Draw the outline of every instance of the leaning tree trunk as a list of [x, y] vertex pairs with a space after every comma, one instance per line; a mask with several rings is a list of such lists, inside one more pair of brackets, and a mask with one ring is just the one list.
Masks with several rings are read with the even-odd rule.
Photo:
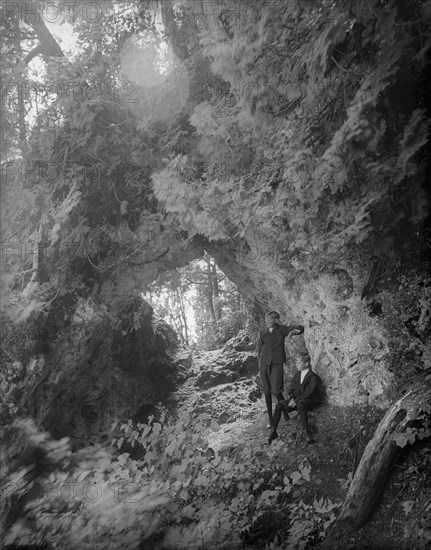
[[418, 435], [420, 439], [429, 436], [429, 429], [423, 427], [424, 417], [429, 418], [431, 399], [431, 371], [421, 376], [410, 388], [406, 393], [391, 406], [377, 428], [373, 437], [366, 447], [347, 494], [334, 527], [335, 531], [356, 529], [362, 526], [370, 517], [384, 489], [393, 465], [402, 447], [408, 442], [413, 442]]

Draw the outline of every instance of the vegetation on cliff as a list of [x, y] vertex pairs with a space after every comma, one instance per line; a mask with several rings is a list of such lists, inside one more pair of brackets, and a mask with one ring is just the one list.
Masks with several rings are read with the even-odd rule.
[[[166, 544], [175, 544], [174, 517], [179, 517], [182, 535], [198, 544], [201, 529], [211, 524], [212, 537], [224, 521], [233, 532], [243, 533], [265, 520], [268, 507], [286, 506], [302, 532], [283, 531], [286, 542], [271, 540], [272, 548], [319, 543], [333, 521], [333, 503], [309, 500], [296, 509], [291, 496], [309, 475], [307, 464], [273, 482], [266, 469], [257, 487], [250, 480], [262, 466], [251, 457], [249, 465], [206, 453], [204, 441], [214, 423], [207, 419], [174, 421], [164, 417], [130, 424], [127, 419], [166, 395], [177, 373], [174, 364], [175, 337], [139, 296], [144, 292], [158, 293], [164, 276], [176, 296], [174, 320], [185, 345], [188, 341], [184, 294], [191, 278], [201, 299], [200, 344], [211, 349], [231, 336], [229, 331], [260, 320], [263, 310], [276, 307], [288, 321], [301, 322], [313, 365], [325, 381], [332, 404], [387, 407], [404, 386], [415, 393], [404, 423], [390, 423], [396, 433], [385, 431], [388, 446], [429, 438], [429, 410], [417, 380], [426, 380], [431, 354], [429, 191], [426, 187], [430, 114], [429, 64], [431, 9], [430, 1], [335, 0], [273, 2], [182, 0], [105, 0], [101, 2], [51, 2], [49, 8], [32, 0], [11, 0], [0, 5], [3, 56], [1, 109], [2, 147], [1, 193], [2, 269], [1, 316], [5, 435], [19, 451], [25, 439], [31, 448], [5, 473], [20, 512], [26, 506], [41, 527], [36, 539], [24, 524], [14, 528], [9, 540], [26, 542], [55, 544], [68, 533], [69, 548], [96, 547], [91, 531], [97, 530], [100, 544], [134, 548], [163, 533]], [[26, 500], [26, 488], [33, 484], [63, 483], [67, 476], [83, 480], [88, 476], [110, 490], [125, 482], [142, 483], [138, 508], [116, 507], [110, 513], [121, 512], [121, 530], [110, 532], [113, 521], [103, 500], [65, 503], [44, 492], [43, 498]], [[37, 430], [42, 426], [57, 437], [78, 435], [78, 446], [107, 434], [105, 424], [119, 415], [121, 436], [146, 450], [142, 461], [115, 449], [79, 452]], [[63, 15], [70, 30], [70, 43], [54, 36]], [[17, 412], [38, 422], [10, 426]], [[220, 270], [238, 286], [219, 287]], [[202, 259], [208, 266], [200, 271], [192, 261]], [[187, 504], [179, 515], [178, 497]]]

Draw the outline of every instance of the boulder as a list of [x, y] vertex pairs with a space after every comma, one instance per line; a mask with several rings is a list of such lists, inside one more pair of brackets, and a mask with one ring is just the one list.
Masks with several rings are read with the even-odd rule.
[[193, 356], [191, 350], [185, 348], [181, 348], [173, 354], [172, 359], [172, 364], [174, 368], [176, 373], [175, 378], [176, 382], [184, 382], [188, 378], [195, 375], [193, 368], [192, 370]]
[[239, 377], [239, 374], [225, 369], [220, 369], [222, 370], [205, 371], [200, 374], [195, 382], [195, 386], [202, 388], [208, 388], [230, 382], [232, 382]]
[[242, 329], [238, 333], [237, 335], [229, 340], [223, 348], [222, 353], [224, 353], [227, 351], [235, 351], [242, 352], [244, 351], [249, 352], [254, 351], [256, 347], [256, 343], [254, 339], [248, 334], [246, 330]]
[[242, 366], [243, 362], [242, 354], [238, 354], [234, 353], [232, 354], [231, 354], [226, 358], [225, 367], [227, 369], [234, 372], [239, 372]]
[[[112, 423], [120, 418], [146, 417], [147, 412], [145, 408], [165, 399], [178, 384], [178, 365], [187, 370], [188, 358], [183, 349], [176, 364], [171, 361], [176, 354], [176, 343], [172, 336], [172, 330], [164, 323], [154, 321], [152, 310], [143, 300], [130, 299], [122, 301], [117, 310], [119, 322], [113, 323], [109, 316], [94, 313], [91, 302], [83, 302], [80, 307], [84, 308], [89, 319], [82, 320], [77, 314], [66, 329], [58, 331], [56, 343], [44, 358], [26, 358], [26, 375], [25, 386], [12, 402], [23, 409], [44, 429], [49, 430], [54, 438], [70, 437], [73, 449], [93, 442], [110, 433]], [[139, 326], [134, 326], [131, 319], [139, 319]], [[13, 394], [6, 392], [10, 402]], [[188, 372], [183, 370], [179, 375], [184, 376]], [[9, 386], [12, 391], [15, 382]]]
[[173, 359], [174, 364], [183, 366], [187, 369], [191, 369], [192, 365], [193, 356], [191, 350], [185, 348], [181, 348], [174, 354]]
[[254, 353], [245, 353], [235, 352], [230, 354], [226, 359], [226, 365], [220, 365], [217, 361], [213, 363], [207, 363], [204, 368], [199, 374], [194, 384], [200, 388], [207, 388], [235, 381], [242, 377], [255, 375], [259, 371], [257, 359]]
[[192, 412], [197, 414], [204, 413], [208, 415], [220, 424], [227, 424], [249, 415], [251, 407], [260, 406], [257, 402], [261, 395], [261, 391], [256, 384], [255, 379], [242, 377], [241, 379], [211, 387], [201, 392], [192, 405]]
[[242, 363], [239, 369], [239, 373], [243, 376], [250, 375], [254, 375], [258, 374], [259, 370], [258, 360], [255, 354], [247, 353], [249, 354], [242, 354]]
[[217, 420], [219, 424], [223, 424], [231, 422], [235, 420], [235, 418], [232, 418], [230, 414], [226, 411], [224, 411], [219, 415]]
[[[216, 386], [233, 382], [241, 378], [246, 379], [257, 374], [259, 370], [256, 353], [248, 351], [235, 351], [232, 345], [221, 350], [215, 350], [201, 354], [197, 360], [195, 356], [195, 363], [194, 367], [199, 373], [195, 382], [195, 385], [200, 388], [210, 388]], [[245, 343], [247, 336], [243, 330], [243, 334], [239, 341]], [[231, 344], [235, 343], [233, 338]]]

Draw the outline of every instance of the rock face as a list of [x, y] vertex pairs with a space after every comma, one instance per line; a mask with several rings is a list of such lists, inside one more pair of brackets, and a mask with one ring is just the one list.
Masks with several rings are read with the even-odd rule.
[[226, 344], [223, 349], [223, 353], [233, 350], [239, 352], [247, 351], [248, 352], [253, 352], [256, 348], [256, 344], [255, 339], [253, 339], [247, 331], [243, 329], [239, 331], [237, 335], [229, 340]]
[[[261, 394], [258, 387], [253, 379], [243, 377], [231, 383], [224, 383], [211, 387], [200, 393], [192, 404], [192, 411], [196, 413], [206, 413], [214, 419], [220, 424], [228, 424], [234, 422], [239, 418], [250, 413], [249, 409], [251, 403], [256, 403]], [[228, 399], [226, 399], [226, 394], [230, 394]]]
[[206, 389], [211, 387], [236, 381], [243, 377], [249, 377], [258, 374], [259, 370], [257, 360], [256, 353], [251, 351], [235, 351], [235, 347], [248, 348], [254, 347], [252, 340], [243, 330], [240, 334], [228, 342], [221, 352], [219, 349], [212, 352], [207, 352], [203, 355], [204, 359], [197, 359], [195, 367], [199, 373], [194, 384], [199, 388]]
[[[207, 413], [221, 424], [231, 423], [242, 417], [250, 402], [255, 403], [262, 395], [257, 376], [259, 371], [255, 348], [255, 339], [243, 329], [233, 338], [227, 342], [223, 349], [204, 352], [194, 352], [194, 360], [193, 367], [196, 378], [194, 385], [199, 391], [198, 396], [191, 405], [194, 413]], [[226, 406], [226, 392], [231, 392], [232, 396], [227, 400], [230, 405]]]
[[[372, 297], [361, 300], [361, 292], [369, 274], [370, 263], [341, 259], [339, 266], [328, 267], [319, 274], [312, 267], [307, 271], [302, 264], [288, 266], [284, 269], [269, 255], [264, 241], [256, 243], [257, 250], [250, 259], [242, 253], [240, 244], [232, 242], [228, 245], [213, 245], [209, 248], [221, 268], [239, 287], [247, 297], [263, 328], [263, 312], [273, 309], [280, 311], [282, 323], [302, 324], [305, 328], [304, 335], [286, 341], [287, 356], [291, 358], [306, 348], [310, 353], [313, 368], [322, 378], [326, 386], [329, 402], [339, 405], [368, 403], [375, 406], [385, 407], [391, 402], [397, 382], [415, 368], [425, 368], [429, 361], [430, 340], [425, 323], [421, 323], [421, 331], [417, 334], [407, 330], [409, 320], [424, 317], [428, 302], [426, 286], [419, 276], [408, 284], [395, 287], [389, 278], [380, 282], [381, 288]], [[381, 314], [377, 315], [370, 304], [373, 300], [378, 302]], [[415, 292], [422, 297], [422, 307], [414, 298]], [[406, 357], [406, 349], [414, 350]]]
[[172, 354], [172, 365], [174, 370], [176, 374], [176, 381], [181, 382], [185, 381], [191, 374], [191, 369], [193, 360], [192, 353], [190, 350], [180, 347]]
[[[25, 385], [21, 395], [14, 397], [19, 407], [17, 413], [30, 415], [56, 438], [70, 436], [74, 445], [81, 446], [100, 439], [103, 434], [107, 434], [113, 421], [135, 416], [143, 420], [151, 411], [154, 404], [164, 399], [180, 380], [186, 378], [191, 359], [190, 354], [179, 348], [173, 330], [163, 322], [154, 319], [151, 307], [140, 299], [124, 302], [118, 313], [119, 324], [113, 326], [111, 320], [87, 307], [85, 320], [80, 320], [76, 314], [67, 330], [59, 334], [55, 347], [46, 357], [33, 358], [26, 366]], [[129, 323], [132, 317], [135, 323]]]
[[[228, 96], [213, 94], [210, 100], [196, 106], [190, 119], [200, 154], [185, 156], [157, 174], [154, 187], [156, 196], [184, 230], [207, 238], [204, 247], [230, 279], [236, 283], [254, 311], [259, 324], [268, 309], [280, 310], [283, 322], [302, 324], [305, 328], [304, 341], [316, 370], [326, 382], [330, 402], [341, 405], [364, 403], [386, 407], [400, 383], [429, 366], [431, 354], [429, 272], [430, 229], [429, 206], [429, 158], [422, 157], [429, 139], [430, 95], [427, 62], [412, 66], [411, 57], [421, 58], [422, 45], [415, 32], [406, 31], [405, 39], [412, 51], [408, 56], [397, 31], [409, 28], [420, 2], [406, 11], [394, 7], [392, 31], [379, 23], [389, 15], [389, 5], [370, 2], [311, 3], [296, 21], [311, 19], [305, 39], [294, 42], [280, 57], [274, 44], [284, 41], [293, 16], [283, 2], [263, 3], [259, 25], [238, 27], [224, 44], [215, 31], [213, 45], [204, 50], [213, 59], [211, 70], [230, 91], [256, 87], [252, 94], [233, 93], [230, 117], [221, 114]], [[355, 64], [341, 65], [321, 44], [336, 44], [355, 58]], [[280, 89], [295, 82], [295, 98]], [[334, 27], [333, 21], [352, 21], [347, 25]], [[370, 55], [367, 44], [372, 44], [379, 55]], [[229, 147], [222, 141], [221, 136], [229, 135]]]

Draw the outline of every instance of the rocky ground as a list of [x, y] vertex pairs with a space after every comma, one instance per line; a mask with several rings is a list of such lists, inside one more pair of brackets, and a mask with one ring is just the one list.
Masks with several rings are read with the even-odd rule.
[[[364, 407], [337, 407], [325, 405], [310, 415], [311, 428], [317, 438], [313, 445], [307, 444], [299, 422], [295, 414], [287, 423], [283, 418], [278, 429], [279, 437], [271, 446], [267, 443], [268, 432], [265, 406], [259, 384], [258, 369], [252, 345], [241, 334], [224, 349], [206, 352], [184, 351], [176, 359], [182, 366], [184, 382], [170, 398], [169, 407], [176, 412], [205, 412], [220, 424], [220, 431], [212, 434], [209, 444], [215, 450], [224, 452], [232, 456], [239, 450], [247, 452], [265, 463], [270, 453], [276, 452], [286, 471], [295, 469], [305, 459], [311, 467], [310, 491], [318, 497], [323, 496], [340, 505], [346, 495], [349, 480], [359, 461], [363, 451], [383, 414], [383, 410]], [[340, 548], [348, 550], [363, 549], [378, 550], [403, 549], [408, 550], [421, 547], [411, 546], [403, 537], [409, 513], [417, 511], [430, 494], [430, 482], [423, 483], [427, 475], [425, 458], [430, 452], [429, 442], [404, 457], [396, 467], [380, 504], [372, 519], [363, 529], [342, 541]], [[259, 533], [254, 540], [250, 540], [247, 548], [263, 548], [266, 542], [271, 539], [271, 533]], [[287, 370], [285, 378], [287, 382], [293, 373]]]

